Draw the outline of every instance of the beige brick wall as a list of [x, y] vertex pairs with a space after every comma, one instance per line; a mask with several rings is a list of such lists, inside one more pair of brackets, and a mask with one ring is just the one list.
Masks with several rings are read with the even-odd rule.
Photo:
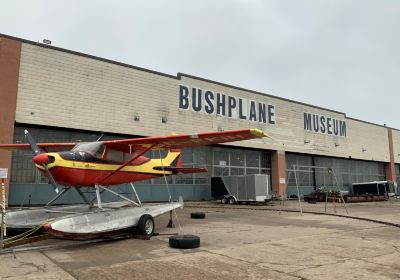
[[[185, 133], [214, 130], [221, 126], [224, 130], [251, 127], [261, 128], [272, 136], [274, 140], [253, 140], [234, 144], [240, 146], [333, 156], [382, 161], [389, 161], [388, 142], [386, 128], [346, 118], [344, 114], [254, 93], [193, 78], [183, 75], [180, 79], [147, 72], [65, 52], [24, 43], [22, 48], [16, 120], [18, 122], [138, 135], [167, 135], [172, 132]], [[276, 124], [272, 125], [220, 116], [210, 116], [204, 113], [178, 109], [178, 99], [179, 85], [188, 86], [249, 99], [275, 105]], [[347, 121], [347, 137], [341, 137], [304, 131], [303, 112], [318, 114]], [[141, 121], [134, 121], [134, 114], [139, 115]], [[160, 121], [164, 116], [169, 120], [165, 124]], [[400, 143], [395, 141], [395, 150], [399, 150]]]

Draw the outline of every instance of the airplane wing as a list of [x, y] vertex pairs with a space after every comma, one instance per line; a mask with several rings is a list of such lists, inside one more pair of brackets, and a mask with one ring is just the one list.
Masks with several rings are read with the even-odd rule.
[[209, 145], [230, 142], [266, 137], [270, 137], [260, 129], [243, 129], [241, 130], [232, 130], [226, 131], [208, 132], [196, 134], [186, 134], [166, 136], [156, 137], [151, 137], [127, 139], [120, 140], [102, 141], [102, 142], [107, 148], [128, 153], [135, 150], [142, 150], [151, 148], [152, 150], [163, 149], [171, 149]]
[[[128, 153], [137, 150], [143, 150], [152, 147], [152, 150], [165, 149], [171, 149], [209, 145], [230, 142], [252, 139], [256, 138], [269, 137], [269, 136], [259, 129], [243, 129], [241, 130], [233, 130], [201, 133], [197, 134], [186, 134], [166, 136], [162, 136], [138, 138], [105, 141], [101, 141], [107, 148]], [[69, 149], [75, 146], [76, 143], [37, 143], [38, 147], [46, 151], [52, 150]], [[31, 149], [30, 144], [0, 144], [0, 150], [2, 149], [12, 151], [23, 149]]]
[[[66, 148], [70, 148], [74, 147], [76, 143], [37, 143], [38, 147], [44, 150], [58, 150]], [[12, 151], [21, 150], [31, 150], [31, 148], [30, 144], [0, 144], [0, 149]]]

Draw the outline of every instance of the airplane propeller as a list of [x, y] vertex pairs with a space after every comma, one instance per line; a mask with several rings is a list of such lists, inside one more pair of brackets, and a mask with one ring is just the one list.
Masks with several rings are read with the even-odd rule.
[[[47, 166], [48, 161], [48, 157], [41, 153], [40, 149], [33, 138], [29, 133], [28, 130], [24, 130], [25, 136], [33, 151], [35, 155], [34, 159], [35, 163], [41, 164], [45, 170], [50, 182], [54, 189], [58, 195], [59, 191], [58, 186], [49, 170]], [[46, 156], [47, 160], [43, 160]], [[36, 160], [35, 162], [35, 158], [37, 158]]]

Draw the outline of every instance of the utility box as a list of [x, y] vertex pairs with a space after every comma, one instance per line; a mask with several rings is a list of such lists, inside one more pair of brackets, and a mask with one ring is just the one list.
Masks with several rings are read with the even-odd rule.
[[271, 200], [272, 198], [270, 182], [270, 176], [268, 175], [252, 174], [254, 175], [237, 175], [231, 176], [211, 177], [211, 194], [214, 199], [221, 199], [221, 203], [228, 203], [233, 204], [239, 202], [263, 202]]

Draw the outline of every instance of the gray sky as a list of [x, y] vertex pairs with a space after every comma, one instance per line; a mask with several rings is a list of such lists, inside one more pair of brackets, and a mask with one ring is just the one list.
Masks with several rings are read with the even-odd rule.
[[143, 1], [57, 0], [0, 0], [0, 33], [37, 41], [47, 38], [52, 41], [52, 45], [94, 55], [173, 75], [180, 72], [344, 112], [347, 116], [400, 129], [400, 0], [309, 0], [305, 1], [285, 0], [222, 0], [196, 1], [180, 0], [157, 1], [147, 0]]

